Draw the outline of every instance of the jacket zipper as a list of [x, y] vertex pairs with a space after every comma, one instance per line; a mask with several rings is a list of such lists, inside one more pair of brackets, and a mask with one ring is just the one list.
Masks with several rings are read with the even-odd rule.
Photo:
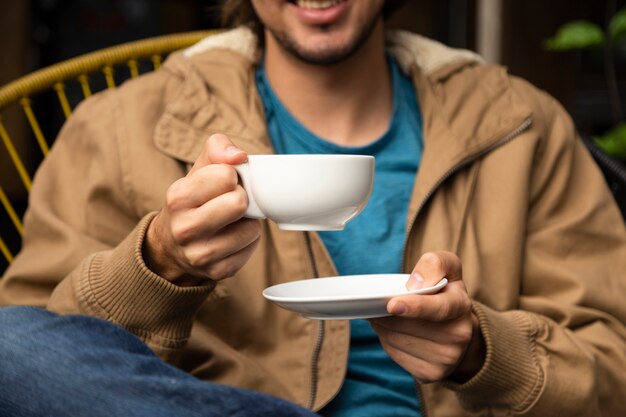
[[[402, 262], [403, 267], [405, 265], [407, 256], [407, 245], [410, 232], [413, 228], [419, 214], [425, 204], [439, 187], [452, 175], [482, 156], [514, 139], [526, 130], [532, 125], [532, 118], [527, 117], [521, 125], [502, 137], [491, 145], [477, 153], [470, 155], [444, 173], [424, 197], [420, 203], [417, 210], [410, 220], [409, 226], [406, 230]], [[427, 417], [428, 414], [423, 399], [423, 395], [421, 391], [421, 387], [416, 381], [416, 391], [422, 411], [422, 416]]]
[[427, 417], [429, 414], [425, 403], [423, 399], [424, 397], [421, 390], [420, 386], [421, 385], [416, 382], [415, 381], [415, 386], [417, 397], [419, 402], [418, 404], [420, 409], [421, 417]]
[[[439, 186], [454, 173], [483, 155], [504, 144], [515, 138], [531, 126], [532, 122], [532, 118], [527, 118], [520, 126], [501, 138], [490, 146], [475, 154], [471, 155], [450, 169], [439, 179], [422, 200], [415, 214], [412, 218], [410, 224], [405, 235], [405, 239], [402, 266], [406, 261], [406, 250], [409, 232], [413, 227], [419, 213], [425, 204]], [[321, 350], [325, 335], [325, 325], [324, 321], [319, 321], [318, 333], [313, 351], [311, 357], [311, 389], [309, 399], [307, 404], [307, 408], [312, 410], [314, 406], [317, 395], [318, 371], [318, 363]], [[311, 264], [314, 279], [319, 277], [319, 275], [313, 252], [311, 238], [308, 232], [304, 233], [308, 253]], [[428, 415], [419, 384], [416, 383], [416, 393], [419, 400], [423, 417]]]
[[[311, 389], [309, 399], [306, 407], [311, 410], [313, 409], [317, 395], [318, 373], [318, 363], [321, 350], [325, 335], [325, 322], [320, 319], [317, 336], [311, 358]], [[311, 238], [308, 232], [304, 233], [308, 253], [311, 264], [313, 274], [313, 278], [318, 278], [319, 274], [313, 252]]]

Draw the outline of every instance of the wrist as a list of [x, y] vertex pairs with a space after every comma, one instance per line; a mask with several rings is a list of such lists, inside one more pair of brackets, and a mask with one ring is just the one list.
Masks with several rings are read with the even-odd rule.
[[465, 353], [459, 364], [453, 373], [449, 377], [451, 381], [461, 384], [467, 382], [477, 374], [482, 368], [485, 362], [486, 356], [486, 345], [480, 328], [479, 321], [475, 314], [472, 311], [471, 315], [472, 323], [472, 337]]
[[155, 274], [176, 285], [185, 287], [202, 285], [206, 280], [199, 277], [193, 276], [183, 271], [182, 268], [178, 268], [175, 259], [169, 255], [169, 251], [163, 246], [161, 236], [158, 230], [158, 219], [160, 212], [151, 222], [146, 232], [142, 246], [142, 254], [143, 260], [147, 268]]

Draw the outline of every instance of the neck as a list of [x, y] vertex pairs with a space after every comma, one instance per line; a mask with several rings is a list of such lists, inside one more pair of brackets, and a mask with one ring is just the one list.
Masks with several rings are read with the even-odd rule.
[[276, 94], [294, 117], [314, 134], [336, 144], [347, 146], [362, 146], [375, 140], [385, 133], [388, 127], [392, 112], [393, 103], [391, 78], [385, 55], [383, 25], [381, 20], [377, 25], [367, 42], [349, 58], [335, 65], [316, 65], [304, 62], [283, 49], [268, 33], [266, 37], [265, 65], [268, 78]]

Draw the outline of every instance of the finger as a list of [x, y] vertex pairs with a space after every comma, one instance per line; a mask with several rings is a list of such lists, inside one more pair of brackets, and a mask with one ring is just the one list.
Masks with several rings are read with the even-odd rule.
[[216, 234], [208, 239], [197, 240], [185, 248], [185, 253], [190, 265], [200, 268], [204, 268], [209, 265], [218, 263], [227, 258], [243, 250], [257, 241], [260, 236], [260, 221], [252, 219], [243, 219], [225, 227]]
[[425, 339], [418, 338], [401, 333], [398, 333], [373, 323], [372, 328], [378, 336], [381, 342], [387, 346], [403, 352], [411, 356], [411, 357], [426, 360], [433, 360], [433, 351], [438, 344], [432, 341]]
[[468, 343], [472, 336], [471, 320], [466, 315], [462, 317], [442, 323], [435, 322], [424, 320], [410, 319], [399, 317], [388, 317], [373, 319], [369, 320], [374, 329], [385, 329], [389, 331], [417, 338], [429, 340], [438, 343]]
[[191, 169], [190, 173], [194, 172], [201, 167], [211, 164], [220, 163], [234, 165], [242, 163], [246, 160], [247, 156], [245, 152], [237, 147], [223, 134], [213, 134], [206, 140], [201, 152]]
[[462, 280], [462, 269], [461, 262], [458, 256], [450, 252], [440, 251], [435, 252], [427, 252], [421, 256], [412, 272], [406, 285], [407, 289], [413, 290], [436, 285], [442, 278], [446, 278], [450, 281]]
[[447, 341], [443, 343], [436, 342], [429, 339], [425, 339], [391, 331], [381, 327], [373, 326], [375, 332], [379, 335], [381, 342], [384, 342], [390, 346], [409, 355], [414, 358], [422, 359], [439, 365], [448, 366], [456, 365], [459, 361], [467, 345], [465, 341], [457, 343], [451, 341]]
[[220, 195], [206, 202], [199, 207], [184, 211], [173, 218], [171, 234], [179, 245], [184, 245], [198, 239], [204, 239], [209, 237], [230, 224], [240, 220], [244, 216], [248, 203], [247, 196], [242, 187], [238, 185], [234, 190]]
[[393, 360], [410, 374], [421, 384], [427, 384], [443, 380], [451, 372], [453, 368], [444, 367], [426, 358], [416, 357], [397, 348], [381, 340], [384, 349]]
[[237, 273], [247, 262], [254, 252], [260, 240], [257, 239], [248, 246], [233, 254], [217, 262], [211, 264], [205, 268], [205, 275], [211, 279], [216, 280], [220, 280], [231, 277]]
[[232, 166], [224, 164], [214, 164], [198, 168], [194, 173], [190, 173], [187, 177], [182, 178], [177, 181], [168, 189], [166, 197], [166, 205], [170, 211], [174, 211], [198, 207], [218, 196], [236, 189], [238, 185], [238, 178], [237, 173]]
[[244, 218], [227, 226], [222, 229], [209, 240], [205, 242], [203, 249], [209, 256], [216, 260], [226, 258], [243, 250], [250, 245], [254, 243], [260, 238], [261, 232], [260, 221], [255, 219], [246, 219]]
[[471, 301], [466, 291], [462, 281], [457, 281], [447, 285], [440, 293], [429, 295], [407, 295], [395, 297], [390, 300], [387, 305], [388, 313], [403, 317], [438, 322], [453, 320], [471, 312]]

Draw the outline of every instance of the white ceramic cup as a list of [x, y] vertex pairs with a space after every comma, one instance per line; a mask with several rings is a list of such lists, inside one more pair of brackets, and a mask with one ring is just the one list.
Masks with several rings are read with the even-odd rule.
[[374, 157], [358, 155], [313, 154], [311, 155], [250, 155], [245, 163], [235, 166], [248, 197], [249, 203], [245, 217], [261, 219], [268, 218], [276, 222], [282, 230], [342, 230], [347, 222], [360, 213], [366, 205], [372, 192], [374, 172]]

